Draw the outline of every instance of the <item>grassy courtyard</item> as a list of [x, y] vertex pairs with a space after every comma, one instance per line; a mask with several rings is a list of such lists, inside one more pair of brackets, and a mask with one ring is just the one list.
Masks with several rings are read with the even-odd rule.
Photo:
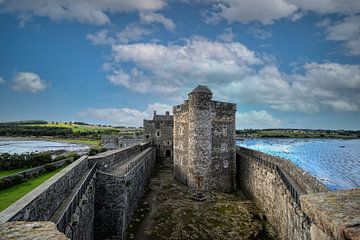
[[162, 169], [152, 178], [148, 189], [144, 198], [140, 203], [134, 217], [127, 230], [126, 239], [151, 240], [170, 240], [193, 239], [203, 240], [212, 239], [234, 240], [237, 239], [263, 239], [265, 240], [276, 239], [274, 230], [266, 220], [263, 213], [256, 207], [254, 203], [240, 194], [213, 193], [209, 194], [208, 200], [202, 202], [196, 201], [191, 198], [192, 194], [187, 187], [174, 180], [173, 173], [169, 170]]
[[2, 211], [19, 199], [38, 186], [57, 173], [62, 170], [65, 166], [60, 168], [59, 168], [51, 172], [48, 172], [42, 175], [27, 181], [6, 189], [0, 190], [0, 211]]

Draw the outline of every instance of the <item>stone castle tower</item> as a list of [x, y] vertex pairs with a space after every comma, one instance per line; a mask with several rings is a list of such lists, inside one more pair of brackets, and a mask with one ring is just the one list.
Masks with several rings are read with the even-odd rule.
[[144, 128], [144, 132], [145, 140], [150, 142], [156, 146], [157, 157], [158, 161], [162, 163], [165, 166], [173, 168], [173, 116], [167, 111], [165, 115], [157, 115], [155, 110], [154, 115], [152, 120], [144, 120], [143, 124]]
[[189, 98], [184, 103], [173, 108], [174, 118], [174, 170], [176, 179], [193, 188], [203, 191], [214, 190], [228, 192], [235, 189], [236, 156], [235, 145], [235, 118], [236, 106], [235, 104], [216, 101], [212, 101], [212, 92], [205, 86], [198, 85], [192, 92], [188, 94]]

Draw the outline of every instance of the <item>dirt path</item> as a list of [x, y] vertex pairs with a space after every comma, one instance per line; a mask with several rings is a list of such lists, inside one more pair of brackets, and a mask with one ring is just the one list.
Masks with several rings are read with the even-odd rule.
[[200, 202], [191, 199], [192, 194], [187, 187], [174, 180], [171, 170], [160, 169], [157, 173], [151, 180], [147, 192], [141, 201], [132, 222], [129, 226], [127, 233], [126, 239], [149, 240], [157, 239], [162, 240], [201, 239], [267, 239], [275, 239], [270, 235], [274, 235], [272, 229], [264, 219], [263, 215], [256, 207], [253, 203], [242, 196], [235, 194], [213, 193], [207, 196], [208, 201]]

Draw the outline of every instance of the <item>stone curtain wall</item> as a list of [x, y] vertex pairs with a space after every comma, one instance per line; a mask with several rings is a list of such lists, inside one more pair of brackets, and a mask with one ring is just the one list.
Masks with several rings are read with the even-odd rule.
[[65, 168], [57, 174], [41, 185], [36, 188], [32, 191], [0, 213], [0, 224], [9, 221], [45, 221], [49, 219], [72, 189], [81, 176], [88, 170], [88, 160], [87, 156], [84, 156], [79, 159]]
[[65, 231], [66, 236], [71, 239], [85, 239], [89, 240], [93, 239], [94, 235], [94, 221], [95, 207], [94, 209], [95, 203], [95, 177], [93, 177], [87, 188], [85, 192], [82, 196], [80, 201], [78, 207], [76, 207], [75, 213], [72, 217], [72, 221], [69, 223], [72, 225], [72, 229], [68, 226]]
[[245, 153], [250, 155], [273, 163], [278, 165], [282, 169], [288, 173], [304, 191], [306, 193], [315, 193], [331, 191], [319, 181], [305, 171], [295, 165], [291, 162], [285, 159], [250, 149], [242, 147], [237, 147], [237, 153]]
[[125, 204], [125, 181], [124, 177], [118, 177], [102, 172], [98, 172], [97, 177], [96, 184], [95, 207], [95, 217], [94, 234], [96, 239], [114, 238], [122, 236], [123, 230], [123, 220]]
[[120, 239], [124, 236], [125, 231], [131, 220], [140, 198], [144, 195], [145, 188], [154, 169], [156, 160], [156, 151], [154, 147], [149, 154], [143, 156], [143, 159], [141, 160], [126, 173], [122, 176], [117, 176], [99, 171], [96, 183], [95, 212], [95, 222], [94, 233], [96, 239], [104, 239], [109, 238]]
[[266, 216], [278, 232], [278, 237], [281, 239], [310, 239], [309, 231], [307, 228], [303, 231], [301, 224], [303, 220], [302, 213], [297, 209], [297, 215], [295, 212], [296, 203], [294, 202], [290, 193], [275, 172], [275, 170], [260, 164], [239, 153], [237, 154], [237, 166], [240, 170], [237, 177], [238, 183], [238, 187], [242, 192], [251, 197], [259, 208], [263, 210]]
[[128, 159], [129, 157], [138, 153], [149, 146], [149, 143], [143, 143], [135, 145], [134, 145], [127, 147], [114, 150], [107, 151], [103, 153], [98, 154], [94, 156], [89, 157], [89, 160], [90, 164], [98, 163], [98, 170], [104, 172], [109, 172], [113, 171], [113, 167], [117, 164], [122, 162]]
[[[245, 148], [238, 147], [237, 152], [237, 183], [240, 190], [252, 198], [263, 211], [269, 220], [277, 230], [280, 239], [311, 239], [309, 221], [307, 221], [307, 215], [302, 212], [298, 201], [294, 198], [282, 179], [274, 166], [278, 165], [299, 194], [315, 193], [317, 192], [328, 191], [328, 189], [318, 181], [290, 162], [286, 160], [263, 153]], [[266, 165], [253, 159], [254, 157], [274, 164], [272, 165]]]
[[124, 220], [124, 231], [127, 228], [137, 207], [138, 203], [140, 199], [143, 195], [148, 182], [151, 176], [154, 171], [156, 159], [156, 152], [154, 147], [151, 152], [147, 155], [146, 155], [144, 159], [138, 162], [125, 176], [125, 192], [126, 208]]

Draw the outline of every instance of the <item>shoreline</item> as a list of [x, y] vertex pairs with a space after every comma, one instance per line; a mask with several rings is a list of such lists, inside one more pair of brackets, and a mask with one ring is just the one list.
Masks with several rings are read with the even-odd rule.
[[[97, 144], [97, 140], [82, 139], [62, 138], [55, 138], [43, 136], [37, 137], [26, 137], [18, 136], [14, 137], [8, 136], [0, 136], [0, 141], [29, 141], [33, 140], [42, 141], [50, 141], [55, 142], [70, 143], [77, 144], [89, 147], [95, 147]], [[94, 143], [87, 143], [83, 141], [94, 141]]]

